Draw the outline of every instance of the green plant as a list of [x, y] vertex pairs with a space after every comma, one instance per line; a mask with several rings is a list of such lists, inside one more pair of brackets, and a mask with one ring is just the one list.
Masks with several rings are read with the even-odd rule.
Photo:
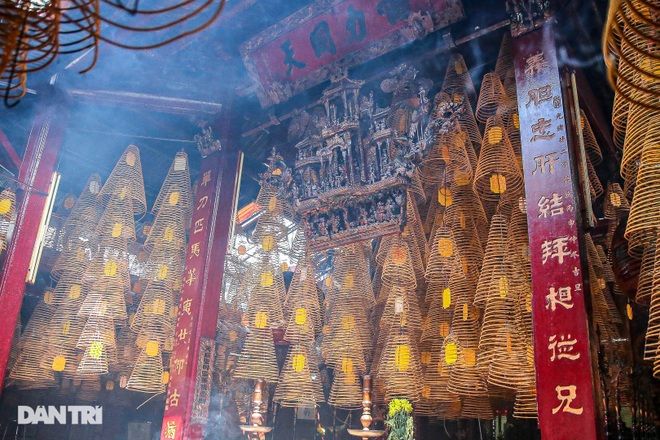
[[412, 412], [412, 406], [408, 400], [404, 399], [393, 399], [390, 403], [387, 418], [385, 424], [389, 429], [388, 440], [414, 440], [414, 430]]

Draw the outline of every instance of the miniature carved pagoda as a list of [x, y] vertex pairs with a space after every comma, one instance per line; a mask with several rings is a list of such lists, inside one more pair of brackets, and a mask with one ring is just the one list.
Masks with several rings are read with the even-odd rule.
[[298, 151], [294, 169], [291, 190], [297, 212], [301, 214], [302, 222], [311, 250], [315, 251], [397, 232], [401, 229], [405, 219], [406, 191], [416, 164], [429, 141], [425, 129], [429, 102], [426, 94], [430, 86], [423, 80], [416, 80], [416, 71], [403, 65], [391, 72], [394, 78], [386, 79], [380, 86], [385, 93], [393, 93], [393, 105], [383, 108], [374, 104], [373, 92], [367, 96], [359, 94], [364, 82], [349, 79], [344, 73], [332, 78], [331, 86], [324, 91], [318, 107], [312, 111], [312, 117], [305, 112], [307, 137], [295, 145]]

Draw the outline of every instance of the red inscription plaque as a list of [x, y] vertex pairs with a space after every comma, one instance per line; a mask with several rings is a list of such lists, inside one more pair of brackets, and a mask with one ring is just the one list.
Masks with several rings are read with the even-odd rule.
[[528, 221], [533, 294], [532, 307], [539, 421], [544, 440], [596, 439], [595, 417], [590, 360], [588, 323], [585, 309], [583, 281], [578, 241], [576, 198], [567, 143], [566, 124], [570, 122], [565, 119], [557, 58], [552, 27], [547, 26], [513, 40], [514, 56]]
[[266, 30], [241, 46], [241, 54], [250, 75], [258, 86], [257, 93], [263, 106], [285, 101], [291, 96], [326, 80], [340, 69], [350, 67], [375, 58], [427, 34], [457, 21], [463, 17], [461, 0], [318, 0]]

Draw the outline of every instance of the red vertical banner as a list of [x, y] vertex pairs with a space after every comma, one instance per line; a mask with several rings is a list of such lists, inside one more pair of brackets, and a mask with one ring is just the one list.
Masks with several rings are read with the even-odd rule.
[[[200, 381], [199, 368], [200, 344], [214, 348], [214, 344], [202, 344], [202, 339], [213, 342], [220, 298], [224, 258], [232, 220], [235, 191], [237, 186], [237, 167], [234, 155], [214, 153], [202, 161], [202, 167], [197, 188], [179, 305], [174, 346], [170, 361], [170, 379], [167, 393], [165, 411], [161, 432], [161, 440], [178, 440], [203, 437], [203, 422], [195, 393]], [[201, 412], [204, 416], [208, 411], [208, 402]], [[209, 322], [213, 324], [204, 326]]]
[[532, 277], [532, 307], [539, 421], [543, 440], [596, 439], [595, 412], [589, 345], [589, 330], [584, 299], [583, 279], [578, 239], [576, 195], [568, 144], [566, 125], [570, 123], [564, 112], [557, 57], [552, 26], [546, 26], [515, 39], [513, 44], [527, 209]]

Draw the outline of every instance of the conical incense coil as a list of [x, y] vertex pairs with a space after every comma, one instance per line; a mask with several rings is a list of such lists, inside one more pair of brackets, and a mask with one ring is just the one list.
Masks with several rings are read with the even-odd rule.
[[463, 57], [457, 53], [453, 53], [450, 57], [444, 79], [442, 85], [442, 90], [448, 94], [452, 94], [457, 92], [464, 93], [468, 96], [471, 104], [474, 105], [477, 101], [476, 91]]
[[267, 382], [277, 382], [279, 374], [272, 332], [269, 328], [263, 328], [255, 327], [250, 329], [245, 341], [241, 354], [238, 360], [236, 370], [234, 374], [234, 378], [253, 379], [261, 379]]
[[47, 330], [55, 309], [42, 300], [38, 303], [33, 312], [20, 339], [21, 351], [9, 375], [9, 379], [38, 383], [38, 387], [43, 388], [52, 386], [56, 386], [54, 375], [52, 369], [42, 369], [40, 361], [42, 356], [47, 347], [48, 340], [42, 336]]
[[352, 410], [362, 407], [362, 391], [358, 374], [354, 367], [350, 358], [343, 358], [341, 364], [334, 369], [334, 378], [327, 403], [335, 408]]
[[[415, 291], [407, 291], [393, 285], [389, 290], [388, 298], [380, 322], [381, 333], [384, 334], [383, 329], [391, 329], [396, 332], [397, 327], [401, 326], [405, 326], [410, 332], [416, 336], [420, 334], [422, 329], [422, 320], [418, 300]], [[378, 339], [381, 340], [380, 334]]]
[[415, 343], [408, 332], [402, 331], [401, 333], [390, 336], [384, 347], [378, 370], [378, 375], [384, 382], [385, 391], [387, 399], [398, 397], [401, 398], [406, 398], [412, 402], [417, 402], [420, 397], [420, 387], [422, 379], [421, 365], [418, 351]]
[[426, 271], [426, 278], [428, 282], [437, 281], [445, 281], [449, 273], [449, 268], [454, 260], [461, 261], [461, 257], [452, 232], [450, 228], [442, 226], [436, 229], [431, 241], [427, 268]]
[[[660, 139], [660, 123], [657, 121], [660, 116], [660, 110], [651, 112], [636, 105], [631, 105], [626, 132], [626, 137], [623, 149], [623, 155], [621, 161], [621, 175], [626, 182], [640, 182], [638, 174], [646, 161], [657, 162], [657, 146]], [[653, 164], [649, 166], [652, 168], [646, 167], [645, 177], [641, 182], [647, 184], [649, 177], [649, 171], [652, 171]], [[645, 160], [645, 152], [650, 149], [649, 155]]]
[[[484, 258], [484, 262], [477, 286], [476, 294], [474, 304], [479, 307], [484, 307], [489, 290], [500, 283], [500, 278], [506, 276], [506, 271], [504, 265], [506, 253], [506, 248], [508, 232], [508, 224], [504, 215], [498, 215], [493, 216]], [[493, 278], [496, 278], [494, 283]]]
[[301, 405], [313, 406], [323, 401], [323, 393], [319, 377], [318, 366], [315, 353], [303, 345], [292, 345], [285, 360], [273, 399], [284, 407], [295, 407]]
[[523, 193], [523, 180], [522, 173], [502, 121], [498, 115], [487, 119], [484, 138], [475, 174], [473, 186], [474, 190], [483, 200], [491, 202], [498, 202], [502, 199], [515, 200]]
[[625, 237], [629, 242], [629, 253], [634, 256], [640, 254], [642, 250], [651, 240], [655, 239], [655, 233], [660, 225], [660, 216], [656, 215], [660, 208], [657, 193], [660, 188], [660, 143], [646, 147], [642, 156], [637, 177], [636, 186], [625, 233]]
[[587, 158], [587, 169], [588, 177], [590, 185], [590, 190], [592, 201], [598, 198], [604, 193], [604, 189], [592, 164], [589, 158]]
[[287, 328], [285, 339], [293, 343], [299, 335], [311, 335], [313, 340], [313, 335], [321, 329], [321, 316], [316, 284], [314, 274], [314, 267], [304, 259], [297, 265], [289, 290], [289, 296], [286, 304]]
[[608, 182], [603, 203], [604, 218], [613, 219], [617, 218], [617, 213], [627, 211], [630, 209], [630, 205], [620, 185], [614, 182]]
[[406, 220], [406, 224], [409, 228], [409, 232], [413, 235], [420, 250], [425, 261], [425, 257], [428, 251], [428, 247], [418, 206], [411, 197], [407, 197]]
[[96, 174], [92, 174], [86, 183], [84, 188], [74, 205], [63, 227], [65, 234], [64, 246], [62, 252], [56, 261], [51, 272], [51, 279], [58, 279], [64, 271], [74, 271], [84, 272], [85, 265], [80, 263], [86, 263], [90, 260], [95, 239], [97, 226], [101, 213], [100, 201], [97, 197], [101, 187], [101, 178]]
[[395, 286], [406, 289], [416, 289], [417, 283], [410, 253], [407, 246], [403, 245], [393, 245], [389, 250], [383, 265], [382, 281], [384, 285]]
[[593, 166], [600, 164], [602, 162], [603, 158], [602, 152], [595, 137], [595, 136], [588, 119], [582, 109], [580, 109], [580, 122], [583, 134], [585, 150]]
[[509, 141], [511, 145], [519, 167], [522, 170], [522, 142], [520, 130], [520, 121], [517, 109], [513, 109], [503, 116], [504, 128], [507, 132]]
[[[184, 228], [189, 227], [193, 209], [193, 197], [190, 176], [190, 172], [187, 153], [180, 151], [176, 155], [170, 167], [152, 208], [152, 213], [157, 215], [163, 207], [175, 205], [181, 208], [184, 214]], [[198, 203], [204, 204], [204, 200], [197, 200]]]
[[146, 213], [146, 200], [145, 196], [141, 163], [139, 149], [134, 145], [129, 145], [121, 156], [100, 192], [99, 197], [107, 203], [112, 197], [122, 194], [132, 202], [133, 215], [140, 215]]
[[431, 305], [428, 314], [423, 321], [421, 339], [422, 342], [431, 342], [438, 339], [443, 339], [449, 335], [451, 324], [453, 307], [451, 290], [448, 286], [443, 289], [437, 289], [441, 292], [435, 296]]
[[488, 119], [498, 114], [503, 114], [511, 108], [512, 104], [504, 88], [500, 79], [496, 74], [491, 72], [484, 75], [480, 91], [475, 114], [477, 120], [481, 123], [486, 123]]
[[157, 341], [151, 340], [146, 343], [145, 348], [141, 350], [131, 375], [128, 381], [126, 388], [127, 389], [144, 393], [157, 394], [165, 391], [165, 385], [163, 382], [163, 363], [161, 346]]
[[513, 417], [518, 418], [529, 418], [531, 419], [538, 418], [538, 411], [536, 389], [536, 383], [534, 380], [534, 383], [517, 391], [514, 403], [514, 408]]
[[83, 356], [78, 366], [77, 375], [99, 375], [108, 373], [108, 368], [114, 356], [116, 360], [116, 346], [114, 330], [114, 325], [111, 319], [100, 319], [90, 318], [87, 322], [82, 332], [77, 345], [80, 349], [84, 350]]
[[[362, 243], [355, 243], [355, 244], [344, 246], [338, 250], [334, 264], [334, 269], [331, 280], [338, 286], [340, 290], [345, 292], [349, 291], [353, 292], [353, 295], [362, 300], [362, 303], [365, 308], [372, 308], [375, 302], [373, 287], [371, 280], [369, 262], [364, 252], [364, 248]], [[389, 240], [396, 240], [395, 236], [388, 236], [383, 238], [383, 243], [389, 243]], [[421, 256], [417, 256], [421, 261]]]
[[304, 230], [299, 227], [296, 231], [290, 250], [289, 256], [293, 262], [297, 262], [301, 260], [307, 256], [308, 252], [308, 245]]

